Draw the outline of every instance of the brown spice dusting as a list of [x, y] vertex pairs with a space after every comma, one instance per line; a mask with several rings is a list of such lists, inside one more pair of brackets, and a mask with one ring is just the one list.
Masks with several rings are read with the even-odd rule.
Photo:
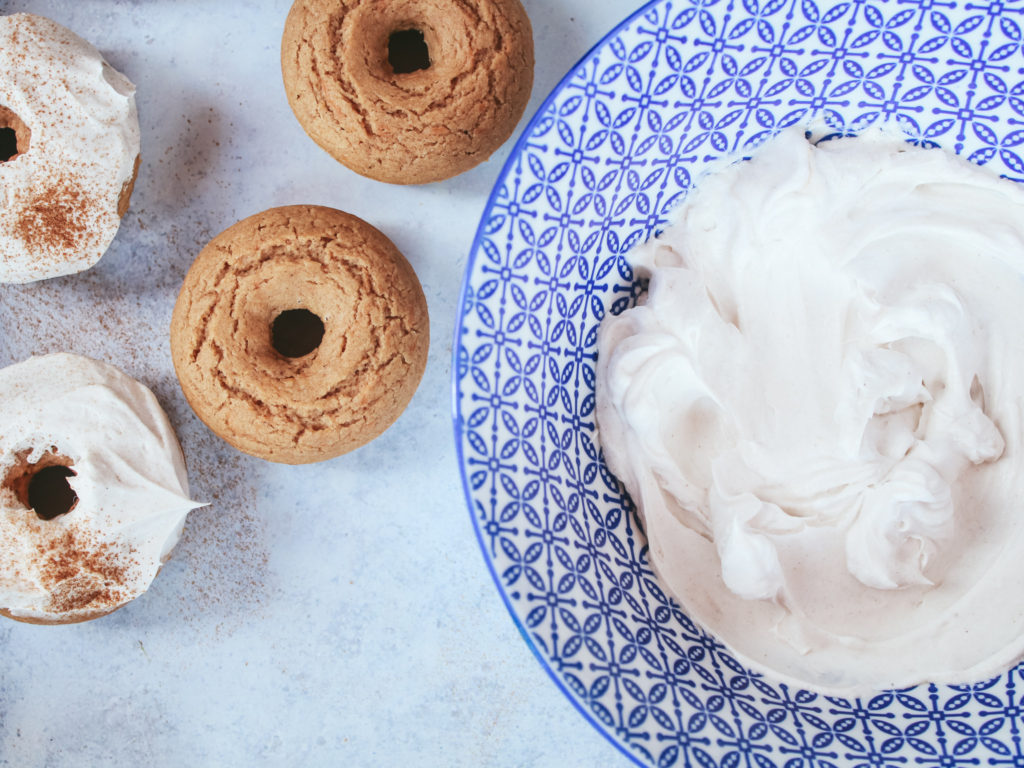
[[[52, 614], [65, 614], [82, 610], [104, 612], [112, 610], [131, 599], [126, 586], [137, 563], [134, 551], [102, 539], [84, 530], [73, 522], [60, 524], [45, 522], [34, 544], [40, 582], [51, 598], [45, 609]], [[32, 479], [41, 470], [52, 467], [72, 467], [72, 460], [60, 453], [57, 447], [52, 446], [34, 462], [29, 462], [30, 450], [20, 451], [4, 476], [1, 486], [12, 492], [21, 504], [30, 508], [29, 489]]]
[[200, 432], [187, 428], [183, 430], [188, 456], [197, 458], [204, 471], [196, 477], [192, 490], [194, 497], [210, 500], [211, 506], [191, 512], [174, 556], [183, 566], [190, 582], [180, 590], [180, 609], [183, 626], [205, 635], [212, 622], [217, 635], [227, 635], [252, 622], [255, 617], [265, 618], [267, 605], [279, 589], [269, 574], [269, 539], [266, 510], [260, 508], [261, 498], [255, 489], [259, 484], [252, 478], [258, 469], [252, 462], [238, 454], [227, 454], [219, 438], [204, 428]]
[[25, 208], [15, 227], [16, 233], [30, 249], [68, 252], [81, 248], [90, 236], [89, 212], [95, 210], [97, 204], [85, 194], [81, 188], [68, 178], [60, 177], [54, 183], [32, 199]]
[[102, 541], [71, 526], [57, 535], [37, 545], [40, 565], [40, 576], [51, 597], [47, 610], [54, 613], [65, 613], [88, 608], [93, 610], [112, 609], [127, 601], [125, 583], [129, 576], [132, 562], [130, 554], [120, 550], [111, 543]]

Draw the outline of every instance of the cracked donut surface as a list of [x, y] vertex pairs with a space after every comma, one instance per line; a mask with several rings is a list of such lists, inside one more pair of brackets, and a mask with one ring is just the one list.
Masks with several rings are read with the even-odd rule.
[[[296, 464], [323, 460], [353, 450], [376, 437], [395, 421], [410, 401], [425, 368], [430, 337], [426, 302], [415, 272], [391, 241], [369, 224], [342, 211], [316, 206], [290, 206], [264, 211], [235, 224], [212, 240], [197, 257], [184, 280], [170, 324], [172, 357], [184, 394], [200, 419], [222, 438], [246, 453], [277, 462]], [[324, 334], [312, 352], [289, 358], [275, 347], [272, 329], [277, 318], [288, 310], [305, 310], [321, 320]]]
[[[290, 105], [306, 132], [337, 160], [362, 175], [389, 183], [418, 184], [452, 177], [487, 159], [512, 133], [525, 108], [532, 87], [534, 56], [531, 25], [519, 0], [296, 0], [289, 14], [282, 40], [282, 72]], [[409, 30], [420, 32], [429, 55], [426, 68], [397, 73], [388, 58], [391, 35]]]

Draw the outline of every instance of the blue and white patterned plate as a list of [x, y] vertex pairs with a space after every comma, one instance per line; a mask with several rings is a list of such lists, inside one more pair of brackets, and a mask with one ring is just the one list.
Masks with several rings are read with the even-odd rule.
[[622, 491], [602, 461], [593, 416], [597, 326], [605, 314], [629, 307], [638, 293], [623, 253], [658, 230], [705, 164], [722, 155], [739, 153], [792, 123], [823, 122], [826, 131], [844, 133], [892, 119], [915, 139], [956, 151], [1017, 181], [1024, 181], [1024, 0], [915, 0], [824, 2], [809, 0], [656, 0], [622, 23], [564, 79], [526, 129], [492, 192], [469, 260], [456, 332], [453, 373], [456, 440], [468, 503], [482, 548], [500, 593], [528, 643], [557, 684], [590, 722], [637, 763], [661, 766], [1000, 765], [1024, 767], [1024, 667], [969, 686], [926, 685], [860, 700], [827, 697], [781, 685], [748, 671], [666, 597], [650, 569], [645, 541]]

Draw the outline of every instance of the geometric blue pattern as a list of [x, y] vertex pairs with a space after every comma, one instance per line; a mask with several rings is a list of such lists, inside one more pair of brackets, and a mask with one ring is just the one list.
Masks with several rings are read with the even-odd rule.
[[594, 421], [595, 334], [602, 317], [630, 306], [640, 291], [622, 254], [660, 229], [707, 162], [751, 148], [790, 124], [813, 124], [821, 134], [854, 132], [877, 122], [894, 121], [918, 143], [946, 147], [1013, 180], [1024, 181], [1024, 2], [913, 0], [832, 3], [795, 0], [693, 2], [656, 0], [625, 21], [566, 77], [525, 130], [490, 197], [467, 268], [456, 332], [453, 371], [456, 442], [468, 503], [486, 560], [513, 618], [543, 665], [584, 716], [638, 764], [662, 766], [1024, 766], [1024, 667], [972, 686], [924, 686], [853, 701], [793, 689], [745, 669], [664, 594], [649, 566], [646, 543], [627, 498], [602, 461]]

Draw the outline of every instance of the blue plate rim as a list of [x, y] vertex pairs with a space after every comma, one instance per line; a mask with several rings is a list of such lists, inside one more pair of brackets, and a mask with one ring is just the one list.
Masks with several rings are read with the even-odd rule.
[[583, 54], [550, 91], [520, 133], [497, 177], [485, 204], [469, 253], [459, 294], [451, 357], [451, 404], [456, 457], [466, 505], [481, 554], [496, 588], [516, 628], [530, 650], [556, 686], [588, 723], [592, 726], [623, 755], [636, 765], [645, 768], [645, 764], [589, 713], [569, 690], [530, 637], [515, 611], [495, 569], [475, 517], [474, 504], [469, 485], [461, 437], [459, 403], [461, 396], [458, 372], [458, 359], [469, 283], [484, 236], [487, 212], [492, 210], [502, 186], [520, 157], [534, 130], [554, 101], [586, 62], [636, 20], [654, 7], [662, 4], [665, 0], [649, 0], [628, 15]]

